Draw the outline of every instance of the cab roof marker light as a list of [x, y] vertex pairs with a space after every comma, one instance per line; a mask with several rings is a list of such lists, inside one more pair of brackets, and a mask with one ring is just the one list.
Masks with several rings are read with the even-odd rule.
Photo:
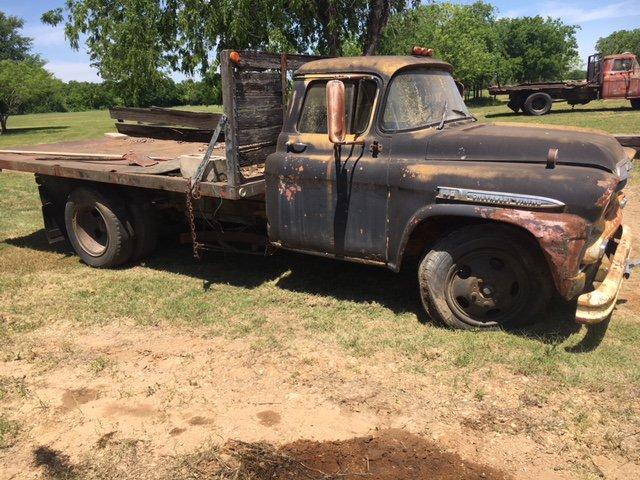
[[433, 57], [434, 51], [433, 49], [418, 46], [414, 46], [412, 49], [412, 55], [420, 56]]

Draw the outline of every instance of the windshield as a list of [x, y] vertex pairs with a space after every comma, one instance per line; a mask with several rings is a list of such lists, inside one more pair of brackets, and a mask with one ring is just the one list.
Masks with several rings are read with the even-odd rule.
[[409, 130], [431, 126], [436, 126], [442, 122], [465, 118], [472, 118], [457, 88], [453, 78], [448, 72], [437, 70], [413, 70], [400, 73], [394, 77], [390, 86], [383, 115], [382, 126], [387, 131]]

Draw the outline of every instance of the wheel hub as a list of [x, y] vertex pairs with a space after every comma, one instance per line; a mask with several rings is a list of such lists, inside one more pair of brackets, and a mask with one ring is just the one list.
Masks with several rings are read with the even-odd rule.
[[108, 246], [108, 233], [105, 220], [100, 211], [94, 207], [87, 207], [78, 210], [74, 216], [73, 221], [73, 227], [75, 231], [77, 239], [83, 249], [90, 255], [96, 257], [102, 255], [106, 250]]
[[460, 258], [448, 276], [447, 301], [451, 307], [473, 322], [486, 323], [487, 321], [500, 322], [503, 318], [507, 318], [520, 308], [527, 291], [528, 279], [526, 272], [517, 260], [506, 252], [492, 249], [472, 252]]

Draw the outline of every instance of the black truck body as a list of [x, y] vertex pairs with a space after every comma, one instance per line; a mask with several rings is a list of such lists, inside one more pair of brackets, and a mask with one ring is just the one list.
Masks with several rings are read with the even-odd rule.
[[[624, 190], [635, 151], [621, 146], [611, 135], [574, 129], [477, 123], [466, 108], [452, 78], [450, 64], [425, 56], [369, 57], [319, 59], [228, 50], [221, 53], [224, 107], [224, 156], [213, 139], [194, 176], [184, 177], [176, 160], [164, 160], [152, 166], [129, 165], [126, 160], [110, 162], [0, 152], [0, 168], [37, 173], [46, 225], [51, 240], [67, 238], [84, 261], [100, 268], [138, 259], [152, 251], [158, 224], [186, 217], [184, 239], [192, 242], [197, 255], [201, 246], [261, 253], [278, 248], [383, 266], [396, 271], [417, 261], [419, 296], [430, 317], [453, 327], [481, 329], [535, 320], [554, 291], [577, 305], [576, 318], [581, 323], [599, 323], [611, 315], [626, 268], [630, 247], [630, 230], [623, 224]], [[216, 158], [224, 163], [224, 178], [216, 171], [213, 180], [201, 175]]]

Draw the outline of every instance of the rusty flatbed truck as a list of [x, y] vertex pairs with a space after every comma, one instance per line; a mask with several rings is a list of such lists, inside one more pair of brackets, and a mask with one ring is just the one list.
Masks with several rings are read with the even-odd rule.
[[581, 81], [527, 83], [509, 86], [489, 86], [489, 94], [494, 95], [509, 95], [508, 107], [516, 113], [521, 110], [527, 115], [543, 115], [549, 113], [554, 102], [565, 101], [570, 105], [585, 104], [597, 99], [605, 99], [629, 100], [633, 109], [640, 109], [640, 66], [635, 55], [631, 52], [603, 57], [599, 54], [591, 55], [588, 59], [587, 80]]
[[[630, 244], [630, 229], [623, 224], [624, 191], [635, 151], [624, 148], [607, 134], [571, 129], [477, 123], [464, 104], [447, 63], [428, 56], [364, 57], [309, 60], [303, 57], [224, 51], [221, 55], [224, 101], [225, 156], [211, 155], [217, 135], [192, 175], [181, 171], [173, 159], [142, 167], [118, 160], [64, 159], [0, 153], [0, 168], [34, 172], [39, 185], [47, 234], [53, 240], [66, 237], [85, 263], [102, 268], [117, 265], [149, 254], [156, 240], [156, 218], [191, 218], [191, 237], [196, 248], [199, 242], [265, 252], [266, 246], [382, 266], [398, 272], [402, 266], [416, 265], [420, 297], [429, 316], [451, 327], [477, 329], [537, 320], [553, 293], [577, 302], [576, 321], [589, 324], [609, 318], [627, 267]], [[290, 69], [295, 69], [286, 112], [283, 103]]]

